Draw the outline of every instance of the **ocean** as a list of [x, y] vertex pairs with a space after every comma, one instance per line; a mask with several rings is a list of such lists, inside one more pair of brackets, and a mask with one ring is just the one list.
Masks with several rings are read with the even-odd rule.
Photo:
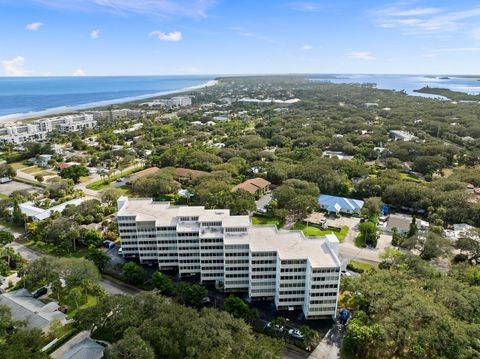
[[427, 86], [431, 87], [446, 88], [455, 91], [463, 92], [471, 94], [480, 94], [480, 76], [476, 77], [469, 77], [441, 75], [432, 76], [426, 75], [372, 75], [350, 74], [333, 74], [331, 75], [313, 75], [309, 77], [313, 80], [324, 81], [341, 84], [344, 83], [375, 83], [377, 88], [382, 89], [386, 89], [400, 91], [405, 91], [408, 95], [436, 98], [443, 98], [441, 96], [419, 93], [412, 91]]
[[205, 84], [215, 78], [211, 76], [122, 76], [88, 77], [0, 77], [0, 120], [14, 119], [24, 114], [40, 112], [44, 111], [53, 113], [57, 110], [64, 110], [123, 102], [127, 100], [171, 93]]
[[[118, 103], [160, 95], [164, 95], [190, 88], [204, 85], [211, 82], [215, 76], [209, 75], [199, 75], [195, 76], [116, 76], [94, 77], [0, 77], [0, 122], [4, 122], [22, 119], [35, 116], [46, 116], [64, 112]], [[311, 80], [328, 81], [335, 83], [375, 83], [378, 88], [395, 90], [399, 91], [403, 90], [410, 95], [441, 98], [441, 96], [417, 93], [412, 91], [426, 86], [447, 88], [452, 90], [475, 94], [480, 94], [480, 77], [409, 75], [375, 75], [334, 74], [330, 75], [307, 75]]]

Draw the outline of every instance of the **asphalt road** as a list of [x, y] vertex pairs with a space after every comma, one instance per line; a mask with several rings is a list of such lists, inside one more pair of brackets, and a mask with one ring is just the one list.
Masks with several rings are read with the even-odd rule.
[[[100, 283], [105, 290], [109, 293], [114, 295], [117, 294], [134, 294], [140, 292], [140, 290], [125, 283], [112, 279], [108, 277], [102, 276]], [[13, 248], [24, 258], [29, 261], [34, 260], [44, 255], [17, 242], [14, 242], [9, 245]]]

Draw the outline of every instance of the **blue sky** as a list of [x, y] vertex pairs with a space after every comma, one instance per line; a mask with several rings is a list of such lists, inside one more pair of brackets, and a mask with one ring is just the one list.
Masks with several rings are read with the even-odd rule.
[[480, 74], [480, 1], [445, 0], [429, 1], [418, 0], [394, 2], [370, 0], [304, 1], [284, 0], [6, 0], [0, 0], [0, 75], [16, 76], [99, 75], [223, 74], [270, 73], [403, 73]]

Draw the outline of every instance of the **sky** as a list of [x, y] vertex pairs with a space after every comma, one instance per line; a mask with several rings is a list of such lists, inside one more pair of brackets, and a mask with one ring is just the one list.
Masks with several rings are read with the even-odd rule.
[[396, 2], [373, 0], [321, 0], [313, 1], [277, 0], [0, 0], [0, 76], [66, 76], [129, 75], [310, 73], [459, 74], [480, 74], [480, 1], [450, 0], [409, 0]]

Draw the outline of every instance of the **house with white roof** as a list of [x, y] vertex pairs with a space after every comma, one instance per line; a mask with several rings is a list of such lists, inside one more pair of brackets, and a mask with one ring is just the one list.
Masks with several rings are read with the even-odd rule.
[[82, 203], [86, 199], [80, 198], [78, 199], [73, 199], [56, 206], [50, 207], [52, 208], [46, 209], [36, 207], [32, 201], [25, 202], [19, 205], [21, 212], [30, 220], [35, 221], [33, 222], [40, 221], [46, 219], [50, 217], [52, 213], [57, 212], [61, 213], [66, 207], [70, 205], [77, 206]]

